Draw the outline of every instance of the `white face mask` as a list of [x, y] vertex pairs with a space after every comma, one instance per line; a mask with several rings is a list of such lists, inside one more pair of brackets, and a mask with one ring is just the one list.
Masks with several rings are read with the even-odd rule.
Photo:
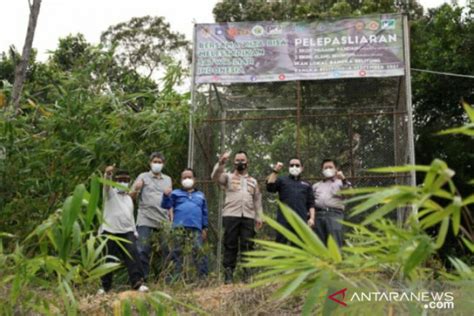
[[189, 178], [188, 178], [181, 180], [181, 183], [184, 189], [188, 189], [192, 188], [194, 184], [194, 180]]
[[333, 168], [328, 168], [323, 170], [323, 174], [325, 178], [331, 178], [335, 176], [336, 172], [337, 171]]
[[294, 176], [296, 177], [300, 175], [301, 171], [301, 167], [290, 167], [289, 169], [289, 173]]
[[[129, 187], [129, 183], [127, 182], [116, 182], [119, 184], [127, 188]], [[123, 193], [127, 191], [121, 188], [117, 188], [117, 190], [119, 193]]]
[[160, 173], [163, 167], [163, 164], [161, 163], [152, 163], [151, 165], [151, 169], [153, 173]]

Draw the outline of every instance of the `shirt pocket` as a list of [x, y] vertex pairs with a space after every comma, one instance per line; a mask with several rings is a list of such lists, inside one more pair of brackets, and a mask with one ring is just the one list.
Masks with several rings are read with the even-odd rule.
[[253, 196], [256, 192], [256, 183], [255, 183], [252, 181], [247, 181], [247, 192], [251, 195]]
[[230, 181], [230, 190], [236, 192], [240, 191], [241, 186], [240, 183], [240, 179], [229, 179]]

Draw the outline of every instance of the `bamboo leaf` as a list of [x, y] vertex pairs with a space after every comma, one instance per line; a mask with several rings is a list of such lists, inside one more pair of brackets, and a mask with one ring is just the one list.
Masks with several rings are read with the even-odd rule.
[[389, 167], [373, 168], [368, 170], [369, 172], [382, 173], [400, 173], [414, 171], [424, 172], [428, 172], [430, 168], [429, 166], [417, 165], [407, 165], [403, 166], [393, 166]]
[[88, 231], [96, 214], [97, 206], [98, 208], [98, 203], [100, 196], [100, 186], [97, 175], [91, 178], [91, 186], [90, 193], [84, 227], [84, 231]]
[[342, 257], [338, 246], [331, 235], [329, 235], [327, 243], [328, 243], [328, 250], [330, 254], [332, 259], [337, 263], [341, 262], [342, 261]]
[[437, 249], [441, 248], [444, 243], [448, 231], [450, 219], [449, 217], [445, 217], [442, 222], [440, 227], [435, 245], [435, 249]]
[[430, 242], [426, 239], [422, 238], [424, 239], [421, 239], [414, 251], [412, 252], [407, 260], [404, 264], [403, 269], [405, 276], [409, 276], [411, 271], [425, 261], [427, 257], [431, 254], [432, 250]]

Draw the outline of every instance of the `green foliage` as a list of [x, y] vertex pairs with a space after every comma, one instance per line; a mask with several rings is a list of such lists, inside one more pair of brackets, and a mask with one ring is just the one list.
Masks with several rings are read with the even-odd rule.
[[[412, 76], [414, 114], [416, 159], [419, 164], [429, 164], [434, 156], [444, 160], [456, 171], [456, 175], [453, 179], [462, 194], [468, 196], [472, 188], [467, 184], [473, 173], [473, 167], [471, 163], [474, 158], [473, 150], [465, 150], [463, 154], [459, 154], [459, 148], [473, 148], [473, 139], [466, 136], [439, 137], [438, 132], [443, 129], [447, 129], [466, 124], [469, 120], [462, 106], [461, 100], [474, 104], [473, 79], [424, 73], [413, 71]], [[428, 10], [428, 14], [411, 22], [411, 66], [415, 68], [469, 75], [474, 73], [474, 62], [471, 54], [474, 49], [474, 26], [471, 11], [466, 8], [444, 4], [438, 8]], [[451, 248], [456, 245], [450, 244]]]
[[[225, 0], [217, 3], [213, 10], [214, 17], [217, 22], [261, 21], [271, 20], [290, 21], [312, 20], [316, 19], [356, 15], [354, 16], [376, 13], [387, 13], [398, 12], [398, 8], [395, 7], [394, 1], [388, 0], [377, 1], [369, 0], [360, 1], [354, 0], [348, 0], [342, 1], [338, 0], [324, 1], [317, 0], [309, 1], [267, 1]], [[412, 16], [416, 17], [422, 14], [422, 7], [415, 1], [409, 0], [409, 11]]]
[[[78, 291], [95, 288], [101, 276], [120, 267], [116, 261], [105, 262], [109, 258], [102, 253], [109, 237], [96, 236], [96, 232], [101, 220], [101, 178], [97, 177], [106, 165], [115, 164], [135, 176], [148, 169], [148, 156], [151, 151], [162, 150], [168, 159], [165, 172], [175, 177], [186, 164], [189, 93], [177, 93], [176, 88], [187, 74], [181, 63], [173, 61], [172, 51], [167, 51], [167, 58], [161, 59], [160, 68], [164, 75], [160, 83], [145, 77], [136, 70], [120, 64], [113, 47], [109, 50], [89, 44], [81, 34], [61, 39], [57, 50], [53, 51], [49, 60], [44, 63], [36, 61], [33, 54], [21, 103], [21, 114], [12, 119], [7, 112], [0, 112], [0, 209], [2, 213], [0, 243], [0, 313], [76, 314], [79, 308]], [[0, 107], [5, 107], [9, 101], [14, 66], [17, 61], [17, 53], [12, 49], [9, 55], [3, 54], [0, 58]], [[156, 300], [151, 306], [168, 311], [163, 300]]]
[[144, 71], [148, 79], [161, 67], [166, 66], [170, 59], [173, 60], [180, 54], [186, 53], [189, 49], [189, 43], [182, 34], [171, 31], [170, 26], [163, 17], [144, 16], [133, 18], [129, 21], [110, 26], [101, 36], [101, 41], [106, 47], [110, 47], [115, 51], [115, 55], [120, 65], [139, 71]]
[[[186, 164], [188, 111], [189, 94], [179, 94], [174, 89], [184, 75], [179, 64], [169, 64], [163, 84], [164, 88], [159, 95], [154, 95], [146, 85], [134, 88], [134, 94], [124, 91], [115, 83], [110, 81], [107, 72], [103, 73], [113, 61], [108, 52], [94, 51], [94, 58], [87, 63], [79, 62], [70, 70], [62, 72], [54, 60], [45, 64], [36, 63], [34, 68], [39, 69], [25, 86], [25, 100], [22, 104], [23, 115], [14, 120], [7, 119], [6, 113], [0, 113], [0, 147], [6, 151], [0, 160], [0, 208], [3, 212], [0, 224], [0, 231], [13, 232], [20, 238], [55, 210], [63, 199], [73, 190], [77, 183], [85, 182], [96, 172], [113, 163], [122, 168], [127, 169], [135, 176], [148, 169], [148, 156], [151, 151], [162, 150], [169, 160], [164, 171], [175, 177]], [[3, 90], [8, 94], [8, 84]]]
[[[2, 298], [2, 305], [5, 310], [26, 312], [30, 309], [44, 304], [48, 299], [31, 293], [38, 289], [43, 288], [55, 291], [63, 301], [64, 307], [71, 308], [68, 313], [73, 313], [77, 304], [72, 289], [76, 285], [97, 282], [100, 277], [118, 268], [119, 264], [115, 262], [105, 262], [109, 257], [102, 255], [108, 238], [95, 235], [86, 229], [91, 225], [88, 221], [101, 219], [101, 213], [98, 207], [97, 195], [100, 191], [100, 186], [92, 185], [93, 190], [89, 193], [83, 185], [78, 185], [74, 191], [73, 195], [67, 198], [61, 207], [44, 222], [40, 225], [23, 241], [17, 245], [13, 253], [9, 254], [2, 254], [2, 269], [0, 282], [4, 287], [11, 281], [13, 285]], [[58, 300], [54, 300], [50, 303], [60, 308]], [[49, 283], [56, 279], [57, 288], [53, 286]], [[93, 210], [93, 215], [89, 215], [88, 210]], [[93, 177], [92, 182], [96, 183], [97, 179]]]
[[[308, 315], [317, 311], [325, 314], [336, 307], [326, 297], [339, 288], [382, 290], [393, 288], [392, 281], [401, 282], [408, 289], [418, 288], [419, 284], [435, 279], [439, 282], [451, 281], [451, 287], [470, 285], [465, 281], [474, 281], [473, 268], [458, 258], [449, 258], [453, 268], [451, 272], [439, 271], [435, 263], [436, 251], [443, 246], [450, 224], [454, 235], [458, 236], [462, 231], [463, 240], [472, 256], [474, 248], [472, 244], [473, 237], [461, 225], [461, 217], [462, 207], [474, 203], [472, 195], [464, 199], [459, 195], [453, 182], [454, 171], [448, 168], [447, 164], [436, 158], [430, 166], [410, 166], [379, 168], [372, 171], [377, 172], [403, 173], [414, 170], [425, 173], [424, 182], [417, 187], [401, 186], [393, 186], [386, 188], [364, 188], [348, 190], [343, 193], [355, 196], [349, 202], [356, 203], [351, 212], [352, 216], [365, 212], [369, 214], [361, 224], [342, 222], [352, 230], [347, 235], [347, 246], [342, 247], [342, 255], [331, 236], [325, 246], [298, 215], [286, 206], [279, 202], [280, 209], [295, 233], [285, 228], [270, 218], [265, 218], [268, 224], [287, 238], [294, 245], [288, 245], [262, 240], [256, 240], [262, 249], [246, 253], [247, 261], [246, 266], [263, 269], [253, 286], [260, 286], [271, 283], [278, 284], [279, 288], [275, 293], [276, 298], [281, 299], [296, 295], [304, 295], [306, 299], [303, 309], [303, 314]], [[401, 208], [411, 213], [402, 227], [392, 221], [384, 218], [389, 213]], [[418, 314], [422, 307], [408, 304], [395, 304], [395, 310]], [[363, 304], [352, 302], [344, 312], [355, 313], [368, 307]], [[387, 308], [386, 304], [371, 303], [372, 311], [383, 312]], [[456, 302], [460, 310], [467, 311], [469, 307], [463, 304], [467, 296], [457, 293], [463, 297]], [[430, 228], [439, 224], [437, 236], [431, 235]], [[469, 106], [466, 110], [470, 115], [473, 108]], [[462, 133], [462, 128], [449, 132]]]

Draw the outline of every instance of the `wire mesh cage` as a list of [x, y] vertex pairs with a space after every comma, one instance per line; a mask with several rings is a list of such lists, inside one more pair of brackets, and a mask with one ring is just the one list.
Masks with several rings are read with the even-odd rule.
[[[208, 199], [211, 238], [218, 240], [220, 233], [219, 216], [223, 195], [216, 184], [210, 180], [210, 175], [220, 153], [229, 150], [234, 151], [245, 150], [249, 157], [249, 174], [258, 179], [263, 195], [264, 213], [274, 217], [276, 209], [274, 202], [276, 196], [265, 191], [265, 179], [271, 171], [272, 165], [278, 161], [286, 163], [293, 157], [299, 157], [304, 165], [303, 178], [313, 184], [321, 179], [321, 163], [324, 158], [336, 159], [340, 168], [355, 187], [382, 186], [397, 184], [411, 184], [411, 174], [376, 174], [369, 172], [370, 168], [410, 164], [410, 153], [409, 139], [413, 137], [408, 127], [409, 119], [405, 95], [405, 76], [381, 78], [367, 78], [228, 85], [207, 84], [198, 86], [195, 103], [193, 129], [194, 144], [192, 152], [192, 161], [201, 187]], [[269, 229], [260, 234], [262, 238], [272, 238]], [[406, 210], [400, 210], [398, 217], [406, 217]]]

